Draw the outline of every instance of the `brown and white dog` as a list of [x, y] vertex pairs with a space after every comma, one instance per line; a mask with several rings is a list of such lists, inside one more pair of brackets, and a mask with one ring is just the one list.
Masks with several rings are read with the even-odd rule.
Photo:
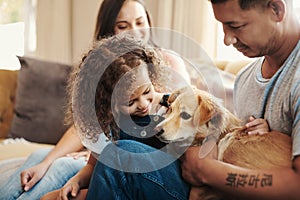
[[[170, 95], [169, 102], [170, 106], [165, 116], [165, 120], [158, 124], [157, 129], [163, 129], [162, 133], [158, 136], [163, 142], [186, 141], [188, 145], [201, 145], [202, 156], [206, 156], [213, 147], [210, 142], [206, 146], [205, 138], [216, 139], [214, 144], [218, 144], [218, 157], [217, 159], [231, 164], [252, 169], [268, 169], [276, 167], [292, 167], [291, 155], [291, 138], [287, 135], [276, 132], [260, 135], [249, 135], [244, 132], [245, 127], [240, 126], [241, 121], [225, 108], [222, 104], [220, 100], [207, 92], [194, 88], [190, 88], [186, 87], [179, 90]], [[217, 192], [208, 187], [200, 187], [196, 189], [192, 188], [189, 199], [222, 199]]]

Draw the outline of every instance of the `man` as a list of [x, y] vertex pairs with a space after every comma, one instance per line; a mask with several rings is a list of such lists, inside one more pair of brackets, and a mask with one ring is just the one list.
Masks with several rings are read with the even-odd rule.
[[[236, 80], [234, 93], [235, 111], [241, 119], [248, 120], [252, 115], [259, 119], [250, 118], [248, 126], [261, 126], [261, 122], [267, 121], [270, 129], [269, 134], [275, 131], [289, 135], [292, 139], [292, 157], [293, 167], [268, 170], [251, 170], [220, 162], [209, 157], [202, 159], [198, 158], [199, 148], [190, 148], [185, 154], [182, 165], [183, 177], [193, 185], [198, 185], [206, 184], [236, 198], [251, 199], [299, 199], [300, 195], [300, 92], [300, 27], [299, 22], [293, 10], [292, 0], [211, 0], [215, 18], [222, 23], [224, 32], [224, 44], [232, 45], [246, 56], [251, 57], [261, 57], [239, 73]], [[244, 179], [244, 183], [238, 186], [233, 186], [228, 183], [232, 175], [248, 177], [248, 179]], [[268, 175], [273, 178], [268, 186], [261, 184], [254, 185], [251, 183], [260, 183], [262, 175]], [[251, 180], [251, 176], [256, 178]]]

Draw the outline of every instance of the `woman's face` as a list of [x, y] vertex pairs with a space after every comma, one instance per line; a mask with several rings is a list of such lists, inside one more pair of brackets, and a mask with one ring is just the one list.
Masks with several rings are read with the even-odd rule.
[[131, 31], [136, 37], [141, 38], [145, 41], [148, 41], [150, 36], [148, 27], [149, 28], [150, 27], [144, 7], [139, 2], [131, 0], [126, 0], [123, 5], [116, 19], [116, 21], [114, 29], [115, 34], [118, 34], [127, 31]]
[[125, 115], [137, 116], [142, 117], [148, 115], [152, 107], [152, 103], [154, 99], [155, 95], [154, 87], [153, 86], [151, 82], [149, 77], [147, 67], [143, 67], [139, 70], [137, 70], [136, 79], [136, 81], [132, 84], [134, 85], [133, 90], [133, 92], [129, 91], [128, 90], [128, 94], [120, 98], [118, 102], [119, 107], [119, 111]]

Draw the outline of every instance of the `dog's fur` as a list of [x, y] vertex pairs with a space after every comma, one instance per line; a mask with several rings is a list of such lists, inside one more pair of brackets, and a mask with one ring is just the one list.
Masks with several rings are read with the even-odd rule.
[[[166, 119], [156, 127], [164, 131], [159, 137], [163, 142], [182, 141], [186, 141], [190, 145], [205, 145], [204, 138], [215, 138], [218, 145], [218, 160], [220, 160], [235, 165], [252, 169], [268, 169], [278, 167], [292, 167], [291, 155], [291, 138], [287, 135], [276, 132], [269, 133], [262, 135], [249, 135], [244, 132], [245, 127], [240, 126], [241, 121], [225, 108], [219, 100], [207, 92], [194, 88], [182, 88], [171, 95], [169, 100], [170, 107], [166, 115]], [[190, 199], [222, 199], [217, 192], [208, 187], [200, 187], [191, 189]]]

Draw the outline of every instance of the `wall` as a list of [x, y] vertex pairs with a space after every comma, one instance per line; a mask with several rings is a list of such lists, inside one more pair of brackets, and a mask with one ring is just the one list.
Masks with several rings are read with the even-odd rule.
[[[57, 61], [65, 63], [79, 63], [83, 53], [89, 49], [93, 36], [96, 20], [97, 12], [103, 0], [39, 0], [37, 7], [37, 49], [36, 56], [48, 60]], [[210, 57], [214, 57], [216, 53], [216, 22], [213, 17], [209, 1], [203, 0], [145, 0], [147, 6], [152, 14], [153, 22], [154, 26], [169, 28], [185, 35], [193, 40], [204, 48], [206, 52]], [[186, 47], [187, 50], [194, 52], [194, 49]], [[169, 43], [177, 42], [173, 40]]]

